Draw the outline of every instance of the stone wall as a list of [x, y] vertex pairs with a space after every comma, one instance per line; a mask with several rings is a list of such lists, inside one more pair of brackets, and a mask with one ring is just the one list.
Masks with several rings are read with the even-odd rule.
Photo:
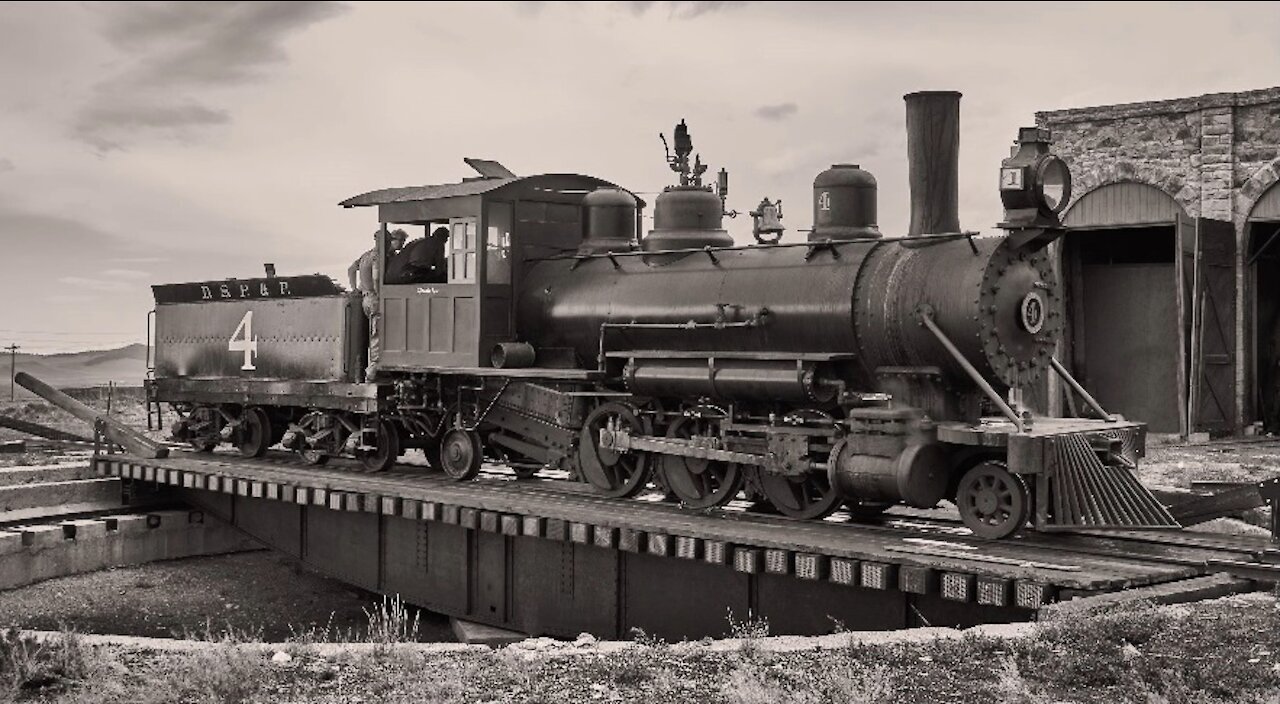
[[1073, 173], [1073, 200], [1100, 186], [1119, 181], [1135, 181], [1158, 187], [1175, 199], [1189, 215], [1234, 222], [1238, 233], [1243, 233], [1245, 219], [1260, 195], [1280, 178], [1280, 87], [1239, 93], [1221, 93], [1181, 99], [1037, 113], [1037, 124], [1053, 131], [1054, 150], [1067, 161]]

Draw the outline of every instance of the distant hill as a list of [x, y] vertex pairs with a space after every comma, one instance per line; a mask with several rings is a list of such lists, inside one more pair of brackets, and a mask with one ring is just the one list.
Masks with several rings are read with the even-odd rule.
[[[68, 353], [44, 354], [17, 354], [16, 359], [16, 371], [24, 371], [58, 388], [101, 386], [111, 382], [124, 386], [140, 386], [146, 374], [146, 346], [142, 344], [132, 344], [122, 348]], [[9, 360], [6, 355], [0, 358], [0, 367], [4, 376], [8, 375]]]

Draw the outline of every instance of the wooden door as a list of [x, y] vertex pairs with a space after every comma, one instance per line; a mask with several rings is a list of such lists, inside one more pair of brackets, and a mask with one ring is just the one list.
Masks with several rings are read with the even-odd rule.
[[1201, 431], [1236, 432], [1236, 300], [1235, 260], [1236, 256], [1236, 236], [1234, 226], [1229, 222], [1201, 219], [1197, 222], [1198, 230], [1192, 305], [1193, 327], [1191, 345], [1192, 380], [1189, 424], [1192, 429]]

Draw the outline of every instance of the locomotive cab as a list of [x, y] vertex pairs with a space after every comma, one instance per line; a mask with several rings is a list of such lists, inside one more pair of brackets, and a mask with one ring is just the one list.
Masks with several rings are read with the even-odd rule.
[[[424, 238], [442, 226], [448, 228], [446, 252], [447, 275], [441, 283], [384, 283], [378, 293], [382, 314], [379, 371], [419, 372], [425, 369], [458, 369], [490, 367], [496, 359], [502, 365], [537, 363], [554, 367], [557, 355], [550, 349], [529, 359], [530, 348], [518, 339], [512, 293], [520, 284], [528, 261], [575, 251], [583, 243], [582, 203], [586, 195], [600, 188], [617, 189], [615, 185], [593, 177], [569, 174], [554, 174], [518, 177], [494, 162], [467, 159], [482, 175], [458, 183], [378, 190], [342, 201], [342, 207], [376, 206], [384, 234], [390, 225], [421, 226]], [[388, 271], [382, 234], [379, 240], [379, 270]]]

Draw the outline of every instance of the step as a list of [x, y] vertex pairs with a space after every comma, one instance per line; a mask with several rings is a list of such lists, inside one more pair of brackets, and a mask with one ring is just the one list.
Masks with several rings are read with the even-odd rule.
[[95, 476], [90, 466], [86, 463], [63, 463], [29, 466], [24, 466], [0, 468], [0, 487], [5, 487], [37, 483], [62, 482], [94, 478]]
[[121, 482], [113, 477], [55, 482], [42, 482], [0, 487], [0, 523], [37, 519], [51, 516], [76, 514], [120, 508], [123, 504]]

